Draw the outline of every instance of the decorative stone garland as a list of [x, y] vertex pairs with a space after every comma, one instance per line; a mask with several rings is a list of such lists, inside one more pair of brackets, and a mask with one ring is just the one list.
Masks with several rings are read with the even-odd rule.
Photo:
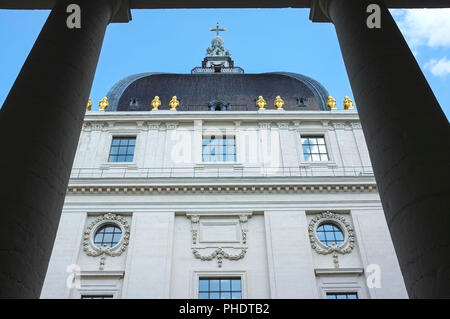
[[[308, 230], [311, 246], [318, 254], [324, 255], [333, 254], [333, 261], [335, 268], [339, 268], [338, 254], [347, 254], [351, 253], [355, 246], [355, 239], [354, 230], [349, 222], [344, 217], [339, 214], [333, 213], [329, 211], [326, 211], [312, 218], [308, 226]], [[339, 245], [334, 244], [330, 246], [327, 246], [322, 243], [317, 236], [317, 228], [325, 222], [329, 222], [337, 225], [343, 231], [344, 235], [344, 244], [337, 246]]]
[[[107, 213], [96, 218], [86, 227], [83, 238], [83, 249], [87, 256], [96, 257], [101, 256], [99, 267], [100, 270], [104, 270], [106, 256], [116, 257], [121, 255], [128, 247], [130, 235], [130, 227], [127, 221], [123, 216], [111, 213]], [[94, 244], [94, 237], [99, 228], [106, 225], [111, 225], [118, 226], [122, 232], [121, 238], [118, 244], [113, 247], [105, 246], [99, 247]]]
[[239, 214], [239, 222], [241, 229], [241, 243], [240, 247], [232, 247], [229, 249], [238, 249], [241, 251], [237, 254], [231, 254], [226, 252], [222, 247], [218, 247], [211, 253], [207, 255], [202, 255], [199, 250], [208, 249], [204, 248], [198, 247], [198, 235], [199, 229], [200, 215], [190, 215], [186, 216], [191, 220], [192, 246], [192, 252], [195, 258], [199, 259], [203, 261], [208, 261], [217, 258], [218, 267], [222, 267], [223, 259], [234, 260], [244, 259], [247, 251], [247, 237], [248, 229], [246, 228], [246, 224], [248, 220], [251, 215], [247, 214]]

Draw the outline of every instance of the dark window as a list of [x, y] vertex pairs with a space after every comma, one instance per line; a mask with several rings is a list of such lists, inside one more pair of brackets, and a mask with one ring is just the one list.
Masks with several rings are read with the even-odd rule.
[[209, 137], [203, 137], [202, 144], [202, 162], [231, 162], [236, 161], [236, 145], [234, 136], [221, 136], [213, 135]]
[[338, 246], [343, 244], [344, 240], [344, 236], [342, 230], [337, 226], [333, 224], [329, 223], [327, 223], [320, 225], [317, 229], [317, 236], [320, 241], [326, 246], [330, 246], [334, 244], [338, 245]]
[[328, 161], [329, 159], [326, 147], [325, 140], [323, 136], [311, 136], [307, 137], [301, 138], [302, 147], [305, 161]]
[[358, 296], [356, 292], [335, 292], [331, 293], [327, 293], [327, 299], [358, 299]]
[[113, 299], [113, 295], [83, 295], [82, 294], [81, 299]]
[[199, 299], [242, 299], [242, 293], [241, 278], [199, 278]]
[[122, 236], [122, 232], [120, 228], [118, 226], [112, 225], [105, 225], [100, 228], [96, 233], [94, 239], [94, 244], [99, 247], [103, 247], [105, 245], [108, 247], [113, 247], [118, 244]]
[[134, 154], [136, 139], [135, 137], [113, 137], [109, 157], [109, 162], [133, 162], [133, 158]]

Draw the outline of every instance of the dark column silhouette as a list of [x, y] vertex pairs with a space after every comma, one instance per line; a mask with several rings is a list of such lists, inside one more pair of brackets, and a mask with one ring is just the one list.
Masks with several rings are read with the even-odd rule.
[[[361, 121], [388, 225], [410, 298], [450, 298], [450, 158], [450, 131], [449, 124], [415, 59], [392, 17], [381, 0], [344, 0], [321, 1], [321, 10], [334, 24]], [[381, 9], [381, 28], [368, 29], [366, 21], [370, 14], [366, 12], [368, 4], [378, 4]]]
[[[87, 102], [95, 72], [106, 28], [121, 5], [121, 0], [72, 0], [68, 1], [57, 1], [0, 111], [0, 275], [0, 298], [38, 298], [41, 290], [54, 242]], [[81, 29], [68, 29], [66, 22], [69, 15], [66, 11], [67, 5], [72, 3], [79, 4], [81, 8]]]

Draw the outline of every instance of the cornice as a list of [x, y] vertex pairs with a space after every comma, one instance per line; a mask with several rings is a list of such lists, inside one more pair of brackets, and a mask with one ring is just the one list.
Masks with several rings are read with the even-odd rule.
[[359, 121], [359, 117], [356, 110], [338, 110], [334, 111], [286, 111], [278, 113], [269, 113], [254, 111], [247, 111], [243, 112], [239, 111], [219, 112], [198, 112], [186, 112], [188, 111], [167, 113], [168, 112], [139, 112], [135, 111], [131, 112], [109, 112], [91, 111], [85, 114], [84, 122], [112, 121], [119, 122], [142, 121], [189, 121], [196, 120], [219, 121], [227, 120], [234, 121], [240, 120], [248, 122], [252, 122], [269, 121], [273, 122], [284, 121], [319, 121], [326, 120], [355, 121]]
[[151, 185], [92, 185], [69, 185], [67, 192], [69, 194], [162, 194], [207, 194], [205, 193], [214, 194], [249, 193], [257, 194], [260, 193], [285, 193], [283, 194], [295, 193], [378, 193], [376, 183], [352, 184], [340, 184], [306, 184], [300, 185], [290, 184], [274, 184], [256, 185], [252, 184], [244, 185], [162, 185], [155, 184]]

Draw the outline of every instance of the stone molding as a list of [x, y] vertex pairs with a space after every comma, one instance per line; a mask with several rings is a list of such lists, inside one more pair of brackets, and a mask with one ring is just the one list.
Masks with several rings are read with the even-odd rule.
[[[352, 252], [355, 246], [355, 233], [353, 228], [349, 221], [341, 214], [334, 213], [329, 211], [325, 211], [313, 217], [309, 223], [308, 230], [311, 246], [315, 251], [318, 254], [324, 255], [333, 254], [333, 261], [335, 268], [339, 268], [338, 254], [348, 254]], [[343, 231], [344, 237], [344, 243], [338, 246], [334, 244], [330, 246], [327, 246], [322, 243], [317, 236], [317, 229], [321, 224], [328, 222], [336, 225]]]
[[330, 193], [373, 192], [377, 192], [377, 186], [375, 182], [372, 184], [341, 184], [319, 185], [315, 184], [301, 185], [288, 185], [284, 184], [280, 185], [275, 184], [255, 186], [256, 185], [209, 185], [205, 186], [183, 185], [172, 186], [162, 185], [143, 186], [139, 185], [115, 186], [116, 185], [100, 186], [80, 185], [68, 187], [67, 194], [138, 194], [151, 193], [156, 194], [179, 193], [260, 193], [264, 192], [275, 193]]
[[[89, 223], [84, 232], [83, 241], [83, 250], [87, 256], [94, 257], [101, 257], [99, 265], [99, 270], [104, 270], [106, 256], [115, 257], [122, 255], [129, 245], [130, 231], [130, 227], [125, 217], [114, 213], [106, 213], [106, 214], [96, 217], [93, 221]], [[104, 247], [99, 247], [94, 244], [94, 237], [96, 233], [101, 227], [106, 225], [111, 225], [118, 226], [122, 232], [121, 238], [118, 244], [113, 247], [103, 246]]]
[[[186, 214], [186, 216], [191, 222], [191, 228], [192, 238], [191, 249], [194, 257], [203, 261], [209, 261], [217, 258], [218, 267], [222, 267], [223, 259], [226, 259], [231, 261], [243, 259], [245, 256], [248, 249], [247, 242], [248, 230], [247, 225], [248, 219], [252, 217], [252, 213], [244, 213], [236, 212], [238, 213], [216, 214]], [[212, 242], [205, 246], [199, 242], [200, 222], [202, 217], [212, 218], [213, 217], [221, 218], [225, 217], [232, 218], [239, 223], [240, 231], [240, 237], [238, 242]], [[236, 251], [237, 249], [238, 253], [232, 253], [228, 251]]]

